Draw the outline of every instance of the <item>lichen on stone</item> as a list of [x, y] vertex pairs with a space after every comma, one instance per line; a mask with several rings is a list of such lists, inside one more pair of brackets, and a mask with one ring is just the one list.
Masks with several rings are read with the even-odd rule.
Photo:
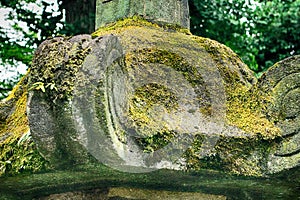
[[130, 18], [125, 18], [112, 23], [108, 24], [104, 27], [102, 27], [96, 30], [92, 35], [94, 37], [108, 33], [108, 32], [113, 33], [117, 33], [125, 29], [137, 27], [142, 27], [153, 28], [168, 31], [184, 33], [184, 34], [191, 35], [190, 31], [188, 29], [180, 27], [181, 26], [170, 24], [162, 24], [158, 25], [157, 23], [153, 23], [139, 16], [134, 15], [136, 16], [134, 16]]
[[233, 125], [250, 134], [261, 135], [266, 139], [273, 139], [276, 137], [280, 136], [280, 129], [273, 124], [272, 122], [268, 121], [262, 111], [266, 109], [266, 105], [273, 100], [264, 94], [257, 86], [257, 79], [253, 76], [253, 72], [248, 68], [232, 50], [227, 47], [212, 40], [194, 36], [195, 40], [205, 47], [206, 51], [210, 53], [216, 64], [221, 74], [225, 84], [226, 95], [227, 99], [226, 103], [227, 105], [226, 118], [229, 124]]
[[[237, 174], [256, 176], [264, 175], [268, 170], [267, 164], [269, 155], [283, 139], [281, 130], [276, 123], [286, 117], [287, 113], [271, 118], [270, 107], [275, 112], [279, 109], [274, 98], [274, 93], [280, 93], [281, 89], [269, 90], [272, 80], [257, 79], [236, 54], [226, 46], [209, 39], [190, 35], [186, 29], [171, 25], [158, 25], [138, 17], [127, 18], [99, 29], [92, 34], [95, 39], [87, 35], [70, 38], [59, 37], [45, 41], [36, 52], [32, 67], [29, 73], [16, 88], [10, 97], [0, 104], [0, 122], [1, 169], [17, 172], [24, 170], [35, 171], [46, 167], [46, 162], [40, 156], [31, 140], [26, 112], [27, 93], [35, 93], [34, 100], [50, 110], [47, 116], [41, 113], [38, 106], [31, 105], [36, 114], [33, 119], [39, 119], [38, 115], [45, 116], [41, 124], [45, 124], [53, 119], [53, 129], [45, 131], [44, 136], [51, 136], [57, 148], [51, 156], [58, 163], [64, 155], [66, 163], [76, 161], [76, 156], [85, 161], [86, 157], [78, 154], [85, 155], [86, 149], [82, 146], [75, 122], [81, 123], [82, 133], [87, 135], [90, 128], [100, 128], [103, 133], [108, 135], [114, 131], [121, 143], [126, 145], [127, 130], [123, 127], [140, 132], [135, 141], [147, 154], [162, 148], [171, 142], [176, 142], [178, 134], [185, 134], [189, 128], [174, 130], [183, 123], [193, 126], [192, 117], [187, 119], [195, 113], [199, 116], [214, 120], [213, 115], [220, 115], [225, 124], [224, 128], [208, 134], [197, 130], [193, 142], [184, 155], [186, 170], [197, 170], [204, 168], [224, 170]], [[291, 115], [295, 118], [298, 110], [296, 97], [286, 100], [294, 105]], [[111, 57], [109, 66], [99, 62], [97, 57], [99, 52], [103, 56]], [[219, 139], [212, 147], [203, 143], [211, 136]], [[92, 94], [80, 90], [91, 85], [96, 88], [89, 90]], [[92, 73], [95, 79], [89, 80], [89, 75], [84, 69]], [[73, 114], [78, 111], [82, 113], [74, 120]], [[213, 89], [219, 90], [220, 94], [213, 96]], [[39, 131], [39, 122], [31, 130]], [[202, 150], [206, 148], [213, 148], [206, 152], [204, 157]], [[99, 126], [93, 126], [94, 115]], [[76, 86], [78, 94], [73, 91]], [[294, 93], [298, 94], [299, 90], [294, 90]], [[160, 120], [166, 116], [166, 121]], [[90, 67], [101, 68], [95, 70]], [[85, 94], [94, 95], [86, 97]], [[174, 124], [169, 124], [168, 119]], [[77, 98], [78, 102], [72, 101]], [[214, 107], [214, 103], [219, 105]], [[116, 113], [106, 113], [112, 111]]]
[[[231, 49], [210, 39], [206, 38], [188, 35], [177, 31], [172, 32], [167, 31], [160, 27], [150, 25], [144, 26], [142, 21], [129, 19], [128, 27], [126, 24], [127, 19], [118, 22], [105, 28], [101, 28], [92, 35], [97, 36], [101, 36], [107, 34], [113, 34], [119, 37], [125, 49], [126, 70], [134, 70], [139, 71], [143, 73], [142, 69], [149, 70], [143, 66], [150, 65], [153, 67], [168, 66], [182, 74], [185, 78], [198, 92], [198, 101], [201, 106], [200, 110], [202, 114], [209, 116], [212, 112], [211, 107], [210, 93], [202, 76], [201, 72], [212, 70], [216, 69], [220, 73], [222, 80], [218, 83], [223, 84], [226, 96], [225, 103], [226, 107], [225, 114], [225, 120], [227, 125], [235, 127], [239, 132], [244, 134], [244, 136], [238, 136], [239, 134], [235, 132], [231, 133], [232, 145], [222, 148], [222, 142], [212, 154], [200, 159], [196, 153], [202, 144], [200, 140], [196, 142], [186, 155], [187, 162], [194, 164], [187, 164], [188, 168], [193, 169], [203, 165], [213, 166], [222, 163], [222, 167], [234, 172], [255, 175], [263, 175], [263, 169], [251, 171], [252, 166], [259, 164], [254, 162], [253, 163], [255, 155], [259, 155], [264, 151], [259, 149], [267, 143], [267, 148], [271, 148], [281, 134], [280, 130], [273, 122], [269, 121], [265, 114], [262, 110], [266, 110], [266, 102], [273, 101], [260, 90], [257, 84], [257, 79], [252, 72]], [[151, 120], [146, 111], [143, 106], [138, 107], [137, 100], [148, 105], [153, 105], [150, 100], [137, 95], [131, 106], [131, 117], [135, 119], [142, 126], [149, 126]], [[233, 152], [234, 156], [225, 161], [219, 153], [223, 151]], [[153, 135], [143, 140], [151, 141], [160, 134], [154, 131]], [[194, 66], [198, 59], [206, 60], [205, 64]], [[247, 150], [243, 149], [248, 145], [254, 147]], [[166, 128], [163, 131], [168, 132], [173, 131]], [[247, 165], [241, 166], [244, 161]], [[202, 137], [201, 134], [195, 141]], [[148, 92], [146, 87], [144, 92]], [[259, 145], [261, 141], [264, 145]], [[256, 150], [254, 144], [258, 146]], [[173, 137], [169, 137], [169, 142], [172, 138]], [[214, 133], [221, 135], [223, 133]], [[153, 142], [151, 149], [153, 150]], [[149, 142], [147, 145], [151, 146]]]
[[64, 100], [71, 96], [75, 82], [76, 73], [84, 60], [85, 57], [87, 56], [91, 49], [88, 45], [90, 38], [87, 34], [76, 38], [60, 37], [49, 39], [42, 43], [37, 50], [34, 57], [30, 72], [30, 89], [37, 89], [33, 85], [37, 83], [44, 88], [46, 95], [52, 98], [53, 103], [57, 100]]
[[265, 109], [267, 101], [271, 101], [271, 99], [263, 98], [265, 96], [261, 96], [259, 91], [254, 86], [251, 90], [247, 91], [241, 91], [237, 90], [236, 93], [228, 97], [227, 106], [228, 109], [226, 114], [228, 122], [233, 125], [234, 125], [248, 133], [255, 135], [261, 136], [265, 139], [274, 139], [281, 135], [281, 130], [277, 127], [276, 127], [274, 123], [268, 120], [262, 111]]
[[9, 97], [5, 99], [1, 102], [0, 106], [0, 110], [5, 109], [5, 105], [11, 109], [6, 110], [7, 114], [3, 122], [4, 122], [0, 128], [0, 175], [14, 175], [19, 173], [30, 172], [34, 172], [39, 171], [45, 169], [49, 166], [47, 162], [40, 154], [37, 149], [35, 144], [30, 135], [30, 131], [26, 111], [28, 83], [28, 77], [27, 75], [21, 79], [21, 80], [14, 88]]
[[[168, 84], [167, 86], [155, 83], [148, 83], [150, 84], [145, 84], [135, 89], [132, 99], [129, 99], [129, 116], [132, 127], [145, 131], [146, 128], [149, 135], [142, 139], [137, 139], [138, 143], [141, 144], [146, 151], [155, 150], [159, 147], [162, 147], [172, 140], [179, 133], [169, 128], [167, 124], [162, 122], [159, 123], [151, 113], [155, 111], [158, 116], [160, 111], [156, 110], [150, 111], [154, 106], [160, 106], [166, 112], [170, 112], [178, 109], [179, 107], [178, 102], [179, 100], [177, 96], [171, 89]], [[210, 105], [209, 94], [205, 87], [205, 83], [197, 70], [197, 68], [191, 65], [181, 56], [172, 52], [155, 48], [151, 49], [138, 49], [126, 54], [125, 61], [125, 67], [133, 81], [140, 81], [135, 79], [138, 77], [145, 81], [148, 77], [141, 78], [143, 73], [153, 70], [161, 68], [164, 66], [168, 66], [184, 77], [191, 86], [195, 88], [198, 96], [196, 101], [200, 104], [200, 111], [205, 115], [210, 115]], [[178, 78], [170, 73], [167, 75], [173, 80], [174, 84]], [[173, 86], [176, 87], [180, 87], [179, 85]], [[150, 65], [149, 68], [145, 66]], [[134, 73], [141, 73], [138, 75]], [[180, 120], [178, 119], [178, 124]]]

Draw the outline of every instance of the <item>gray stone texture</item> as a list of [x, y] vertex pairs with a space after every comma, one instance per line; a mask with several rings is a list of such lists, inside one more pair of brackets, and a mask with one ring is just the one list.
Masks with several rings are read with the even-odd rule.
[[[83, 67], [81, 69], [88, 78], [81, 79], [80, 73], [69, 80], [71, 82], [64, 93], [71, 93], [68, 98], [59, 98], [62, 94], [60, 90], [51, 89], [46, 87], [46, 83], [44, 84], [49, 93], [45, 93], [40, 90], [32, 89], [29, 93], [27, 109], [29, 124], [31, 133], [42, 155], [56, 167], [63, 167], [72, 163], [77, 163], [86, 162], [89, 158], [85, 143], [88, 139], [88, 135], [78, 127], [77, 120], [74, 113], [76, 110], [72, 109], [75, 105], [77, 106], [89, 104], [90, 97], [87, 92], [92, 92], [88, 90], [90, 82], [97, 81], [104, 78], [104, 74], [98, 73], [122, 54], [122, 49], [115, 37], [109, 36], [92, 40], [90, 36], [84, 35], [80, 35], [68, 39], [56, 38], [48, 40], [40, 45], [36, 52], [36, 58], [41, 58], [35, 60], [32, 72], [30, 78], [31, 82], [35, 82], [36, 78], [45, 73], [45, 66], [47, 69], [47, 64], [51, 63], [57, 74], [70, 74], [74, 69], [67, 69], [67, 60], [65, 59], [67, 55], [80, 55], [82, 49], [86, 50], [90, 48], [91, 52], [84, 59], [83, 66], [87, 66], [87, 68]], [[64, 51], [57, 55], [54, 61], [50, 58], [42, 66], [38, 60], [43, 62], [43, 55], [48, 55], [57, 50], [51, 48], [58, 42]], [[75, 93], [73, 89], [75, 82], [77, 86], [83, 89], [86, 96], [81, 96], [80, 92]], [[85, 122], [90, 119], [88, 115], [92, 115], [89, 110], [81, 110], [80, 115], [84, 115], [84, 112], [89, 113], [85, 117]], [[60, 83], [56, 82], [54, 87], [64, 87], [64, 81], [60, 80]], [[75, 94], [78, 100], [82, 100], [81, 102], [73, 101]], [[59, 81], [57, 80], [47, 80], [50, 82]], [[58, 68], [62, 70], [59, 73]]]
[[[42, 154], [55, 166], [61, 166], [88, 161], [91, 157], [116, 169], [132, 172], [144, 172], [161, 168], [184, 169], [189, 168], [196, 169], [206, 164], [212, 168], [221, 166], [225, 169], [238, 174], [261, 176], [299, 166], [299, 56], [294, 56], [276, 64], [258, 80], [235, 53], [225, 46], [209, 39], [197, 37], [174, 31], [170, 32], [158, 27], [143, 27], [140, 26], [100, 32], [94, 39], [86, 35], [69, 38], [56, 38], [46, 41], [38, 48], [29, 77], [31, 85], [42, 80], [47, 92], [35, 89], [29, 90], [28, 115], [30, 130]], [[162, 147], [151, 136], [159, 135], [169, 143]], [[156, 150], [150, 154], [143, 151]], [[55, 83], [57, 90], [50, 87]], [[144, 144], [143, 149], [138, 143]]]
[[277, 172], [282, 170], [285, 168], [291, 168], [300, 164], [300, 56], [298, 55], [283, 60], [277, 63], [266, 72], [261, 78], [260, 84], [263, 91], [273, 99], [273, 103], [269, 104], [266, 112], [269, 119], [275, 123], [282, 131], [282, 136], [281, 141], [273, 150], [269, 157], [268, 166], [270, 172]]
[[188, 1], [186, 0], [97, 0], [96, 7], [96, 29], [105, 26], [106, 24], [114, 22], [118, 20], [131, 17], [135, 15], [141, 16], [149, 20], [157, 23], [170, 24], [176, 24], [185, 28], [190, 28], [189, 16]]

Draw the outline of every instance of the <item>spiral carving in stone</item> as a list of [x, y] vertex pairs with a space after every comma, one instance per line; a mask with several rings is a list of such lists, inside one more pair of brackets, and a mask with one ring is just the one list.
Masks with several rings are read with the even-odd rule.
[[268, 107], [268, 117], [281, 129], [282, 137], [281, 141], [274, 152], [274, 153], [270, 158], [270, 166], [275, 165], [282, 166], [286, 163], [290, 163], [290, 167], [298, 166], [300, 163], [300, 56], [294, 56], [275, 64], [262, 78], [264, 87], [271, 90], [266, 93], [271, 94], [271, 103]]

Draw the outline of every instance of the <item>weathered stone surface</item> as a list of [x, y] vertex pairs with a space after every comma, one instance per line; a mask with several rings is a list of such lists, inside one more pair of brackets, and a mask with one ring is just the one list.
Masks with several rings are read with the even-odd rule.
[[44, 157], [57, 167], [89, 161], [94, 158], [109, 166], [123, 171], [136, 172], [144, 172], [162, 168], [191, 169], [211, 168], [230, 171], [239, 174], [259, 176], [299, 166], [299, 97], [299, 56], [292, 57], [277, 64], [258, 80], [252, 74], [245, 64], [229, 48], [212, 40], [190, 35], [186, 30], [169, 27], [163, 28], [136, 17], [121, 21], [111, 26], [100, 29], [91, 36], [85, 35], [68, 38], [60, 37], [45, 41], [37, 50], [29, 76], [28, 116], [30, 131]]
[[172, 24], [176, 24], [189, 29], [190, 24], [189, 21], [189, 17], [188, 0], [154, 0], [150, 1], [132, 0], [97, 0], [96, 21], [96, 29], [105, 26], [106, 24], [114, 22], [121, 19], [132, 17], [135, 15], [142, 16], [147, 19], [157, 23]]
[[[174, 167], [174, 164], [191, 144], [195, 134], [204, 134], [204, 149], [197, 152], [201, 157], [208, 156], [218, 139], [220, 134], [227, 134], [231, 136], [243, 136], [246, 132], [237, 128], [226, 122], [226, 93], [232, 95], [239, 91], [249, 89], [255, 81], [249, 70], [236, 56], [231, 50], [213, 41], [184, 34], [167, 32], [151, 24], [152, 27], [128, 28], [121, 31], [102, 34], [103, 37], [92, 40], [85, 38], [80, 43], [75, 39], [65, 40], [60, 37], [41, 45], [38, 49], [31, 73], [31, 84], [35, 84], [42, 76], [47, 93], [37, 89], [30, 91], [28, 107], [29, 120], [32, 133], [45, 157], [57, 165], [64, 162], [79, 161], [84, 154], [80, 145], [84, 147], [96, 158], [109, 165], [122, 170], [139, 171], [138, 167], [131, 170], [131, 166], [147, 167], [151, 170], [161, 167]], [[163, 145], [158, 141], [154, 144], [146, 144], [143, 138], [150, 138], [158, 134], [164, 136], [166, 141], [170, 141], [170, 145], [153, 155], [142, 153], [146, 150], [153, 150]], [[71, 67], [72, 54], [77, 60], [79, 50], [85, 49], [81, 43], [90, 42], [85, 48], [91, 51], [79, 64]], [[66, 89], [60, 85], [60, 81], [66, 84]], [[60, 48], [59, 53], [51, 47]], [[57, 74], [65, 74], [63, 79]], [[51, 85], [58, 90], [50, 89]], [[65, 68], [66, 71], [56, 72]], [[112, 33], [118, 36], [108, 36]], [[231, 84], [234, 78], [235, 85]], [[172, 140], [174, 133], [176, 137]]]
[[[88, 139], [88, 135], [84, 132], [77, 131], [76, 119], [74, 117], [72, 107], [74, 103], [87, 105], [83, 102], [91, 100], [88, 95], [95, 95], [85, 93], [89, 88], [83, 88], [85, 96], [82, 96], [78, 93], [74, 94], [74, 85], [79, 84], [83, 84], [88, 87], [91, 81], [98, 81], [104, 79], [104, 74], [99, 73], [100, 69], [110, 65], [117, 58], [122, 56], [122, 48], [118, 43], [115, 37], [109, 36], [92, 40], [90, 36], [84, 35], [80, 35], [70, 39], [56, 38], [47, 41], [40, 45], [36, 53], [36, 58], [33, 64], [31, 71], [30, 79], [31, 83], [40, 83], [48, 92], [44, 92], [38, 88], [33, 88], [29, 93], [27, 114], [30, 124], [31, 133], [38, 145], [40, 151], [46, 159], [56, 166], [64, 166], [65, 163], [79, 163], [88, 160], [88, 156], [85, 143]], [[81, 79], [80, 75], [76, 75], [79, 69], [85, 71], [88, 78]], [[74, 102], [74, 95], [82, 101], [80, 102]], [[92, 80], [95, 76], [99, 80]], [[89, 120], [89, 116], [86, 116], [85, 120]], [[93, 115], [88, 111], [88, 115]], [[84, 66], [88, 66], [87, 70]], [[54, 53], [55, 57], [51, 54]]]
[[[107, 165], [124, 171], [141, 172], [163, 167], [172, 168], [185, 167], [195, 169], [208, 165], [213, 167], [220, 166], [236, 173], [255, 175], [271, 172], [271, 168], [267, 167], [268, 157], [267, 149], [272, 149], [279, 145], [276, 140], [283, 130], [262, 111], [271, 109], [263, 105], [270, 95], [262, 95], [264, 86], [263, 80], [258, 82], [248, 69], [230, 49], [211, 40], [193, 36], [178, 32], [169, 32], [150, 23], [137, 19], [131, 19], [108, 28], [101, 29], [93, 35], [99, 37], [93, 40], [87, 36], [79, 36], [70, 40], [54, 39], [40, 46], [33, 64], [31, 84], [37, 83], [36, 74], [41, 74], [42, 77], [48, 76], [45, 67], [52, 59], [43, 57], [57, 51], [50, 48], [58, 41], [63, 52], [56, 56], [52, 73], [66, 65], [66, 76], [74, 76], [68, 80], [66, 90], [45, 92], [38, 90], [31, 90], [28, 109], [31, 131], [46, 157], [58, 165], [61, 159], [77, 162], [86, 158], [88, 153]], [[89, 49], [78, 64], [68, 70], [69, 61], [81, 54], [78, 49]], [[44, 85], [58, 84], [57, 80], [62, 80], [54, 74], [43, 80]], [[44, 114], [40, 111], [48, 110]], [[123, 23], [127, 26], [119, 26]], [[208, 164], [203, 160], [209, 160]]]
[[262, 91], [272, 99], [270, 104], [268, 106], [266, 111], [268, 119], [278, 126], [282, 131], [282, 136], [281, 140], [275, 148], [270, 153], [268, 164], [269, 171], [273, 172], [277, 172], [287, 168], [291, 168], [300, 165], [300, 56], [294, 56], [277, 63], [267, 71], [261, 79], [260, 87]]
[[26, 110], [26, 106], [28, 90], [28, 77], [24, 76], [19, 82], [8, 97], [0, 102], [0, 116], [1, 120], [0, 127], [0, 176], [5, 175], [10, 175], [28, 171], [33, 172], [41, 170], [45, 168], [46, 164], [45, 160], [40, 154], [37, 150], [35, 145], [30, 134], [30, 129], [28, 124], [28, 120]]

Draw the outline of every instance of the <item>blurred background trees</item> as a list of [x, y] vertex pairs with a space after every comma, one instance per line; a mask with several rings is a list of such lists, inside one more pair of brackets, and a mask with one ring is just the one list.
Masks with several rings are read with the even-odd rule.
[[266, 0], [190, 0], [191, 24], [191, 32], [194, 34], [214, 39], [232, 48], [252, 70], [259, 74], [274, 64], [274, 63], [292, 55], [300, 54], [300, 0], [274, 0], [270, 1]]
[[[18, 81], [23, 74], [15, 73], [13, 75], [9, 75], [11, 71], [17, 72], [20, 67], [29, 68], [35, 48], [43, 41], [49, 37], [52, 37], [58, 35], [72, 35], [86, 33], [90, 33], [94, 31], [95, 23], [95, 6], [96, 0], [13, 0], [0, 0], [0, 12], [7, 12], [0, 24], [0, 75], [0, 99], [6, 97], [8, 93]], [[10, 22], [9, 27], [4, 27], [3, 24], [5, 21]]]
[[[258, 76], [276, 62], [292, 55], [300, 54], [300, 0], [274, 0], [270, 1], [254, 0], [189, 0], [191, 20], [191, 32], [196, 35], [210, 38], [218, 41], [232, 48], [241, 58]], [[0, 12], [6, 11], [7, 13], [1, 23], [5, 20], [10, 22], [10, 28], [5, 27], [0, 24], [0, 59], [1, 73], [0, 82], [0, 98], [4, 98], [23, 74], [18, 74], [8, 77], [6, 72], [11, 71], [17, 71], [21, 66], [25, 67], [29, 67], [35, 49], [44, 39], [57, 35], [72, 35], [84, 33], [90, 33], [94, 31], [95, 7], [95, 0], [0, 0]]]

